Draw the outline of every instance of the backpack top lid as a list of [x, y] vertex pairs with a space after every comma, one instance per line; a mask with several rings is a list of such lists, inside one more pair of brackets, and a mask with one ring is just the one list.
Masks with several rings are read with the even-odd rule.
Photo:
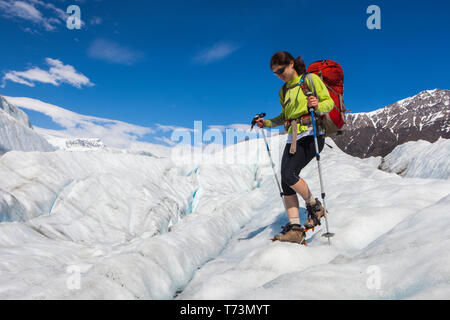
[[337, 94], [343, 94], [344, 90], [344, 75], [343, 70], [339, 63], [332, 60], [318, 60], [318, 61], [311, 63], [307, 69], [306, 72], [316, 73], [315, 74], [322, 78], [323, 82], [328, 86], [332, 88]]

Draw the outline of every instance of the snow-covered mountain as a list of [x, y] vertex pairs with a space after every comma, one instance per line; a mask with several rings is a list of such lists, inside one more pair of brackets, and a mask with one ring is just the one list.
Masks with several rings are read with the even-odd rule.
[[[91, 151], [101, 149], [107, 149], [112, 152], [138, 154], [157, 157], [168, 157], [171, 152], [171, 148], [160, 144], [151, 143], [140, 141], [137, 138], [155, 130], [150, 128], [138, 126], [120, 121], [75, 113], [75, 112], [34, 98], [18, 97], [8, 97], [4, 96], [3, 100], [7, 110], [12, 110], [11, 113], [20, 115], [19, 119], [31, 129], [35, 139], [42, 141], [53, 150], [86, 151]], [[34, 127], [32, 128], [27, 116], [23, 111], [17, 108], [17, 106], [26, 110], [30, 110], [41, 113], [47, 116], [57, 125], [63, 128], [57, 130]], [[12, 136], [17, 140], [32, 143], [34, 140], [25, 135], [21, 131]], [[19, 150], [30, 150], [26, 149], [15, 148]], [[8, 135], [4, 139], [8, 140]], [[0, 136], [0, 146], [2, 141]]]
[[[331, 140], [327, 141], [333, 148], [325, 148], [321, 157], [331, 231], [336, 233], [330, 247], [322, 236], [323, 226], [307, 234], [308, 246], [268, 241], [287, 221], [263, 139], [257, 139], [232, 145], [199, 161], [181, 161], [179, 156], [163, 158], [98, 149], [87, 152], [60, 150], [48, 153], [11, 151], [0, 158], [0, 257], [0, 299], [322, 299], [411, 299], [448, 298], [450, 290], [450, 246], [448, 209], [450, 205], [450, 179], [409, 178], [378, 170], [379, 158], [359, 159], [342, 152]], [[320, 194], [316, 161], [312, 161], [301, 173], [316, 196]], [[268, 139], [278, 171], [286, 136], [275, 136]], [[440, 167], [440, 175], [448, 175], [448, 167], [433, 165], [438, 160], [431, 156], [420, 159], [426, 167]], [[305, 221], [306, 213], [302, 202], [301, 221]]]
[[435, 89], [421, 92], [415, 96], [404, 99], [378, 110], [366, 113], [346, 114], [346, 127], [343, 135], [334, 138], [335, 143], [348, 154], [363, 158], [373, 156], [384, 156], [390, 153], [396, 146], [409, 141], [425, 140], [433, 143], [441, 137], [446, 138], [450, 138], [450, 90], [446, 90]]
[[52, 151], [56, 149], [45, 140], [45, 139], [35, 132], [27, 116], [24, 112], [13, 105], [10, 104], [0, 95], [0, 155], [10, 150], [33, 151]]

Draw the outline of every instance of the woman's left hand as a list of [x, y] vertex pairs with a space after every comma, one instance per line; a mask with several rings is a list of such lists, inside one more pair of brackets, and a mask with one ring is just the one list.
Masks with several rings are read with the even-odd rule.
[[308, 107], [314, 107], [315, 111], [318, 107], [318, 103], [319, 103], [318, 99], [314, 96], [309, 96], [308, 99]]

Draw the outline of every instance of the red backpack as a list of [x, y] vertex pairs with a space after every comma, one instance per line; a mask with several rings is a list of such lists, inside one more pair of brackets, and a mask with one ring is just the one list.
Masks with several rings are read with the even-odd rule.
[[314, 73], [320, 77], [328, 89], [329, 93], [335, 104], [334, 108], [322, 118], [326, 136], [338, 135], [343, 134], [341, 130], [345, 122], [345, 111], [351, 111], [345, 108], [343, 97], [344, 90], [343, 81], [344, 76], [342, 67], [337, 62], [330, 60], [320, 60], [312, 63], [306, 70], [307, 73]]

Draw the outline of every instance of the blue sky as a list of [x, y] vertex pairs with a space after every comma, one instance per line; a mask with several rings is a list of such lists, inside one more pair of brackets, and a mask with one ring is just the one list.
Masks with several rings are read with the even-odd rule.
[[[12, 97], [30, 97], [82, 114], [107, 119], [113, 119], [153, 129], [152, 133], [140, 138], [146, 141], [157, 142], [153, 136], [168, 133], [158, 129], [157, 125], [193, 128], [195, 119], [203, 121], [203, 127], [247, 124], [255, 113], [266, 112], [271, 119], [281, 112], [276, 92], [283, 83], [268, 69], [272, 53], [283, 50], [302, 56], [307, 64], [323, 58], [336, 60], [343, 66], [345, 77], [345, 103], [354, 112], [372, 111], [427, 89], [450, 89], [448, 60], [450, 24], [448, 17], [450, 6], [448, 1], [393, 0], [389, 1], [186, 1], [82, 1], [0, 0], [0, 32], [2, 47], [0, 51], [0, 94]], [[83, 23], [81, 30], [69, 30], [66, 26], [64, 13], [72, 3], [79, 6]], [[368, 5], [377, 4], [381, 10], [381, 30], [369, 30], [366, 25]], [[39, 112], [26, 110], [35, 126], [57, 130], [61, 127]]]

